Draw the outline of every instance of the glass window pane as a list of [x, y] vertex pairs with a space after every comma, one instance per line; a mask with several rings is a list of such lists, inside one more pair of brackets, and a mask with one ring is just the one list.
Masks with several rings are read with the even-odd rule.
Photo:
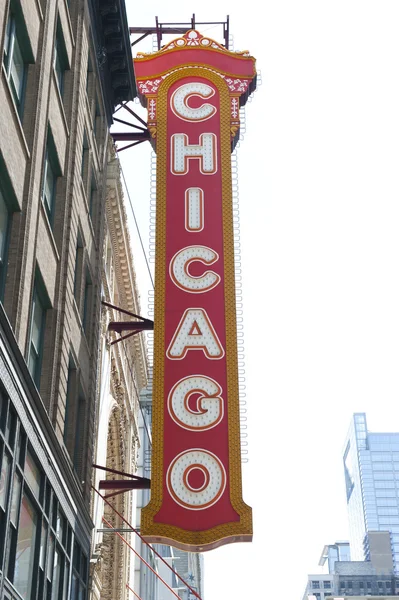
[[73, 566], [75, 570], [79, 573], [80, 573], [80, 549], [79, 545], [75, 542], [74, 547]]
[[57, 39], [55, 46], [54, 62], [54, 66], [56, 74], [57, 81], [60, 93], [62, 94], [63, 88], [63, 77], [64, 71], [62, 65], [62, 63], [60, 58], [59, 47], [58, 49], [59, 43]]
[[55, 179], [53, 170], [50, 162], [48, 158], [46, 160], [45, 178], [44, 183], [44, 192], [43, 190], [45, 204], [47, 209], [50, 214], [52, 210], [54, 190]]
[[68, 596], [69, 580], [69, 565], [68, 561], [65, 561], [64, 577], [63, 590], [63, 600], [67, 600]]
[[8, 65], [8, 58], [10, 46], [11, 32], [11, 31], [13, 24], [13, 19], [11, 15], [10, 13], [7, 23], [4, 45], [4, 61], [6, 68]]
[[33, 313], [32, 330], [32, 336], [31, 340], [36, 350], [37, 354], [39, 353], [42, 326], [43, 318], [43, 309], [41, 305], [40, 300], [35, 292]]
[[54, 545], [54, 538], [53, 534], [50, 534], [49, 545], [48, 557], [47, 564], [47, 577], [51, 582], [53, 567]]
[[40, 552], [39, 565], [42, 570], [44, 570], [45, 566], [45, 558], [47, 542], [47, 532], [48, 530], [46, 521], [43, 518], [42, 525], [42, 529], [40, 547]]
[[29, 356], [28, 367], [29, 371], [31, 374], [33, 379], [35, 379], [35, 377], [37, 370], [37, 366], [38, 362], [37, 357], [34, 353], [33, 349], [32, 348]]
[[54, 557], [53, 575], [52, 592], [52, 597], [51, 595], [52, 600], [59, 600], [59, 591], [61, 575], [62, 567], [62, 557], [58, 549], [57, 551], [56, 549]]
[[37, 523], [37, 514], [28, 498], [25, 495], [22, 500], [18, 534], [15, 565], [13, 581], [14, 585], [23, 598], [27, 600], [31, 597], [31, 593], [35, 543]]
[[4, 452], [1, 471], [0, 480], [0, 505], [5, 511], [10, 481], [11, 463], [11, 459], [7, 453], [8, 452]]
[[83, 586], [81, 585], [80, 584], [79, 591], [79, 600], [84, 600], [85, 596], [85, 590]]
[[13, 449], [14, 446], [15, 435], [16, 427], [16, 415], [14, 410], [10, 407], [8, 412], [5, 433], [5, 438], [9, 444]]
[[3, 194], [0, 189], [0, 261], [3, 265], [5, 256], [6, 239], [7, 235], [9, 215]]
[[82, 551], [81, 568], [81, 578], [86, 581], [87, 562], [87, 559], [85, 555], [84, 555]]
[[10, 519], [14, 526], [17, 526], [18, 519], [19, 507], [21, 488], [22, 482], [20, 476], [16, 473], [14, 473], [13, 488], [11, 508], [10, 515]]
[[72, 573], [72, 583], [71, 596], [71, 600], [77, 600], [78, 598], [78, 589], [79, 583], [76, 575], [74, 574], [76, 573]]
[[67, 532], [66, 519], [62, 513], [63, 512], [59, 511], [57, 517], [57, 537], [61, 543], [65, 546], [66, 546], [66, 536]]
[[11, 61], [11, 72], [10, 74], [16, 96], [17, 101], [20, 102], [22, 98], [23, 85], [24, 81], [24, 73], [25, 67], [17, 37], [15, 37], [13, 51]]
[[24, 464], [25, 449], [26, 441], [26, 436], [22, 428], [22, 426], [20, 426], [16, 455], [16, 460], [19, 465], [23, 468]]
[[25, 468], [25, 477], [32, 490], [38, 498], [40, 493], [41, 477], [41, 472], [29, 450], [28, 450], [26, 455]]

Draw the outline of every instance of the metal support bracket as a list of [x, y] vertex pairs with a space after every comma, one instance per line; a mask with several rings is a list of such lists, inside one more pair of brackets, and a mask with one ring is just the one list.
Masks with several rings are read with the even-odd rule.
[[[150, 331], [154, 329], [154, 322], [151, 320], [140, 316], [102, 300], [102, 304], [119, 312], [134, 317], [138, 321], [111, 321], [108, 326], [108, 331], [113, 331], [120, 334], [121, 337], [109, 343], [111, 346], [143, 331]], [[121, 334], [125, 331], [130, 331], [126, 336]]]
[[127, 473], [95, 464], [93, 464], [93, 468], [104, 470], [104, 471], [130, 478], [130, 480], [100, 480], [99, 485], [99, 490], [118, 490], [112, 493], [104, 495], [104, 498], [108, 498], [114, 496], [136, 489], [150, 489], [151, 485], [151, 481], [150, 479]]
[[[113, 117], [114, 121], [131, 128], [133, 130], [120, 132], [111, 132], [111, 136], [113, 139], [114, 143], [119, 142], [133, 142], [122, 147], [118, 147], [116, 151], [120, 152], [131, 147], [142, 143], [151, 139], [150, 133], [147, 127], [147, 123], [130, 107], [126, 103], [122, 103], [116, 111]], [[136, 122], [140, 123], [140, 126], [134, 122], [125, 120], [115, 116], [115, 114], [121, 109], [126, 110]]]
[[155, 18], [156, 22], [154, 27], [129, 27], [130, 34], [141, 34], [141, 36], [132, 42], [130, 46], [134, 46], [149, 35], [154, 34], [157, 36], [157, 43], [158, 51], [161, 50], [163, 37], [165, 35], [182, 35], [186, 33], [189, 28], [194, 29], [198, 26], [206, 25], [207, 26], [221, 25], [223, 29], [224, 46], [228, 49], [229, 47], [229, 16], [226, 17], [226, 21], [210, 22], [199, 22], [197, 21], [194, 13], [189, 21], [184, 23], [179, 23], [159, 22], [158, 17]]

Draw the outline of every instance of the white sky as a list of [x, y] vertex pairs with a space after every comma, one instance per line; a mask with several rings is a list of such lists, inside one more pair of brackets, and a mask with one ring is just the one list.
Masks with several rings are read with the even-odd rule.
[[[277, 589], [285, 589], [282, 599], [301, 600], [308, 573], [318, 572], [318, 559], [323, 545], [348, 536], [341, 452], [352, 412], [366, 411], [370, 429], [399, 431], [399, 48], [399, 1], [279, 0], [259, 2], [204, 1], [200, 4], [154, 1], [150, 3], [126, 1], [130, 25], [153, 25], [157, 14], [161, 21], [188, 21], [194, 11], [198, 21], [223, 20], [228, 13], [236, 49], [248, 49], [256, 58], [264, 82], [247, 108], [247, 132], [239, 150], [239, 167], [244, 290], [247, 394], [250, 413], [250, 462], [244, 468], [244, 497], [254, 510], [254, 543], [236, 544], [205, 554], [205, 600], [278, 599]], [[150, 149], [144, 144], [120, 154], [146, 248], [148, 243]], [[132, 235], [144, 315], [147, 307], [148, 279], [134, 230]], [[221, 30], [210, 30], [205, 33], [217, 37]]]

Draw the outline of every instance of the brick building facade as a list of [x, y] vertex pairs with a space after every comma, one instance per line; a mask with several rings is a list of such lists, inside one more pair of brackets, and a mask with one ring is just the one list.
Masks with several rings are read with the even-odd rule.
[[108, 131], [116, 104], [134, 97], [135, 89], [124, 0], [0, 0], [0, 45], [2, 60], [0, 90], [0, 268], [0, 381], [1, 391], [0, 438], [1, 483], [0, 488], [0, 599], [85, 598], [87, 594], [92, 523], [90, 512], [92, 470], [100, 364], [101, 298], [105, 223], [106, 175], [108, 157]]

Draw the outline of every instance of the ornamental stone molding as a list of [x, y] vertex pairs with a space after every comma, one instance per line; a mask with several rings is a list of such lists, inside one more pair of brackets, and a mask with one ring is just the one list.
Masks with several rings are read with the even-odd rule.
[[[130, 235], [128, 230], [126, 210], [124, 205], [123, 192], [120, 177], [120, 170], [119, 161], [116, 157], [114, 149], [110, 147], [110, 157], [107, 174], [107, 197], [106, 206], [108, 230], [111, 238], [113, 252], [114, 272], [118, 288], [120, 306], [136, 314], [141, 313], [140, 300], [131, 250]], [[131, 347], [137, 374], [139, 390], [146, 386], [148, 378], [148, 368], [147, 351], [144, 338], [141, 334], [132, 337], [126, 345]]]

